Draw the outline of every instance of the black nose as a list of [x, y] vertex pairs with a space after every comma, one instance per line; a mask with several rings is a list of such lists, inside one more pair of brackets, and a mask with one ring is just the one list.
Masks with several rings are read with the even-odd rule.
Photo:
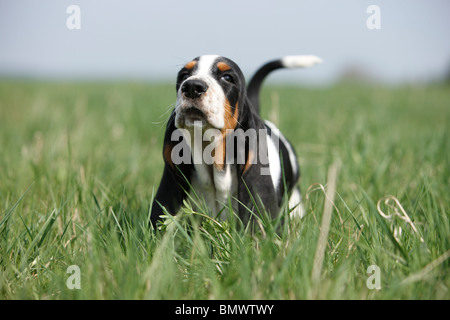
[[188, 80], [183, 83], [181, 90], [185, 95], [186, 97], [194, 99], [199, 97], [208, 90], [208, 86], [204, 81], [200, 80]]

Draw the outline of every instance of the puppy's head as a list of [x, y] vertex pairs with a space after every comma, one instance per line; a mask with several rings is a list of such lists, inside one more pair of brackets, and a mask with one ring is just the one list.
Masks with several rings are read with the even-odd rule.
[[245, 94], [246, 96], [245, 81], [242, 72], [236, 64], [229, 59], [220, 56], [210, 55], [204, 55], [196, 58], [185, 65], [178, 73], [176, 88], [177, 92], [177, 99], [175, 107], [175, 126], [178, 128], [191, 128], [197, 125], [200, 125], [205, 128], [215, 128], [223, 131], [229, 129], [234, 129], [237, 125], [240, 112], [239, 108], [244, 108]]

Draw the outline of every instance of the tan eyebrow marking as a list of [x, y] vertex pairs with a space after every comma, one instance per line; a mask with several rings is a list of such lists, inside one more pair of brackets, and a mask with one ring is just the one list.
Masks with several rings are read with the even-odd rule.
[[226, 71], [232, 68], [227, 64], [224, 62], [220, 62], [218, 63], [217, 64], [217, 68], [222, 72]]
[[193, 69], [197, 62], [198, 61], [193, 61], [195, 60], [191, 61], [185, 65], [185, 68], [191, 70], [189, 69]]

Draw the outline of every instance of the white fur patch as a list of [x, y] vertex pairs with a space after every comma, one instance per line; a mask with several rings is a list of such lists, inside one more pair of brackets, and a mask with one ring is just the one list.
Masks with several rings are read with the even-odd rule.
[[[228, 164], [229, 165], [225, 165], [224, 170], [220, 171], [215, 168], [213, 172], [214, 180], [216, 191], [215, 198], [216, 196], [216, 212], [219, 212], [224, 206], [227, 207], [228, 205], [228, 199], [232, 198], [237, 196], [237, 189], [238, 185], [237, 170], [236, 166]], [[225, 221], [227, 214], [228, 210], [224, 209], [221, 214], [221, 218]], [[238, 210], [237, 201], [232, 200], [233, 209], [237, 212]]]
[[294, 176], [296, 176], [297, 175], [299, 170], [295, 153], [294, 152], [291, 145], [284, 136], [278, 128], [271, 122], [267, 120], [264, 120], [265, 124], [269, 127], [276, 136], [280, 138], [281, 142], [285, 145], [288, 151], [290, 161]]
[[289, 210], [293, 210], [290, 213], [290, 218], [293, 219], [301, 219], [305, 214], [305, 210], [302, 201], [301, 195], [299, 190], [296, 186], [293, 190], [291, 195], [289, 199]]
[[315, 65], [316, 64], [321, 63], [324, 61], [322, 59], [316, 56], [312, 55], [295, 55], [293, 56], [286, 56], [281, 59], [281, 61], [282, 65], [286, 68], [302, 68], [311, 67]]
[[274, 141], [273, 141], [271, 136], [267, 135], [268, 158], [269, 162], [270, 173], [273, 185], [276, 191], [278, 191], [280, 185], [281, 177], [281, 166], [279, 154], [279, 151], [275, 145]]

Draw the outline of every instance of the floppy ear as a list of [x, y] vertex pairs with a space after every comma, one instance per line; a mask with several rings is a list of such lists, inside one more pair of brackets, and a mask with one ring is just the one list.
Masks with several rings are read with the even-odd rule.
[[251, 105], [247, 100], [245, 104], [245, 114], [242, 118], [241, 127], [244, 131], [250, 129], [255, 129], [256, 137], [256, 143], [251, 143], [246, 138], [245, 147], [245, 164], [240, 165], [238, 180], [239, 180], [238, 187], [239, 213], [240, 217], [245, 224], [251, 216], [249, 209], [256, 213], [265, 210], [273, 217], [277, 214], [279, 208], [275, 190], [270, 173], [268, 160], [267, 132], [264, 124]]
[[189, 190], [189, 186], [191, 175], [191, 162], [187, 163], [174, 164], [172, 157], [172, 151], [176, 144], [186, 144], [186, 148], [182, 150], [189, 150], [183, 137], [179, 142], [171, 140], [172, 134], [176, 129], [174, 124], [175, 112], [173, 112], [168, 122], [166, 129], [164, 141], [163, 154], [165, 165], [163, 173], [159, 187], [153, 202], [151, 214], [151, 223], [155, 226], [160, 217], [163, 213], [162, 207], [165, 207], [169, 213], [173, 215], [177, 213], [182, 203], [186, 196], [186, 191]]

